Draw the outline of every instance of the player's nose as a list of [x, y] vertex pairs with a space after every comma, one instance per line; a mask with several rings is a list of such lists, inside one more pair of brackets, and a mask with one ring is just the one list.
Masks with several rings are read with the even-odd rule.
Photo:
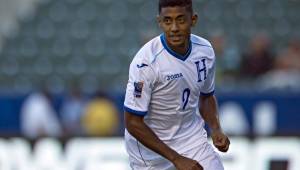
[[179, 30], [178, 25], [174, 22], [171, 26], [171, 31], [173, 32], [177, 32]]

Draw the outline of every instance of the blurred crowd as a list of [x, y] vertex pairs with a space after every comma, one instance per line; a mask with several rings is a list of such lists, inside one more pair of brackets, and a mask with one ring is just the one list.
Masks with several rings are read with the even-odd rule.
[[[46, 136], [62, 137], [75, 136], [108, 136], [119, 135], [123, 133], [122, 103], [122, 99], [115, 100], [104, 92], [98, 92], [93, 95], [86, 95], [99, 87], [114, 92], [124, 92], [127, 79], [129, 62], [140, 47], [152, 37], [161, 33], [155, 23], [156, 10], [152, 10], [157, 6], [155, 1], [130, 0], [124, 1], [94, 0], [89, 1], [79, 0], [58, 0], [54, 1], [46, 0], [41, 1], [33, 0], [5, 0], [0, 2], [0, 94], [17, 93], [16, 98], [33, 90], [22, 102], [20, 117], [21, 131], [24, 136], [33, 139]], [[194, 2], [200, 17], [199, 30], [193, 30], [196, 34], [207, 38], [213, 45], [217, 59], [216, 74], [216, 81], [217, 91], [232, 92], [238, 93], [244, 90], [248, 92], [256, 91], [300, 91], [300, 68], [299, 9], [300, 3], [296, 1], [275, 1], [267, 0], [245, 1], [216, 1], [200, 0]], [[231, 113], [243, 111], [231, 109], [240, 107], [230, 102], [219, 109], [234, 116], [228, 116], [228, 129], [249, 131], [250, 127], [242, 125], [246, 121]], [[20, 116], [18, 112], [8, 107], [5, 111], [0, 109], [2, 116], [6, 113], [7, 118], [13, 114]], [[46, 83], [50, 88], [35, 89], [38, 84]], [[79, 82], [78, 87], [68, 87], [75, 81]], [[59, 102], [53, 93], [62, 93]], [[1, 117], [3, 122], [5, 128], [6, 119]], [[11, 105], [19, 105], [14, 100]], [[216, 28], [222, 31], [210, 31]], [[232, 119], [237, 120], [233, 126]], [[262, 33], [258, 30], [268, 30]], [[116, 105], [116, 101], [121, 102]]]
[[219, 32], [214, 34], [209, 38], [214, 48], [217, 59], [217, 71], [216, 78], [218, 87], [221, 87], [220, 90], [231, 90], [235, 88], [247, 87], [245, 88], [253, 87], [257, 90], [261, 90], [266, 91], [275, 89], [278, 90], [300, 91], [300, 40], [296, 38], [292, 37], [287, 45], [278, 49], [273, 48], [273, 43], [266, 33], [258, 33], [250, 39], [248, 45], [243, 50], [239, 47], [231, 45], [232, 43], [228, 42], [225, 35]]
[[[234, 91], [237, 87], [240, 92], [244, 86], [248, 92], [252, 86], [255, 91], [266, 91], [277, 90], [300, 91], [300, 40], [295, 38], [291, 38], [288, 44], [280, 49], [274, 49], [270, 37], [265, 33], [257, 33], [249, 42], [248, 46], [243, 49], [234, 45], [227, 40], [225, 35], [220, 32], [211, 35], [209, 39], [214, 48], [217, 61], [216, 85], [222, 91]], [[53, 95], [45, 88], [30, 94], [23, 103], [21, 110], [21, 129], [24, 136], [34, 139], [45, 136], [65, 137], [72, 136], [106, 136], [121, 135], [123, 132], [122, 119], [122, 110], [116, 106], [113, 99], [103, 92], [98, 92], [94, 95], [90, 96], [83, 95], [80, 87], [72, 87], [67, 94], [61, 95], [64, 97], [57, 108], [55, 105]]]
[[42, 88], [41, 90], [33, 92], [26, 97], [22, 105], [20, 119], [22, 135], [30, 139], [35, 139], [48, 136], [62, 138], [76, 136], [109, 136], [120, 135], [121, 131], [120, 132], [121, 121], [118, 109], [111, 97], [102, 92], [98, 92], [94, 95], [91, 96], [83, 95], [78, 88], [71, 88], [70, 92], [58, 103], [53, 94], [51, 94], [47, 88]]

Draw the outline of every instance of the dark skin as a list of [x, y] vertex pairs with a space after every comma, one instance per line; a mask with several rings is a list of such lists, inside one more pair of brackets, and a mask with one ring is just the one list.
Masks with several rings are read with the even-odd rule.
[[[133, 136], [140, 142], [147, 147], [157, 153], [161, 155], [173, 163], [175, 167], [179, 170], [203, 170], [203, 167], [195, 160], [185, 157], [181, 155], [171, 148], [158, 138], [156, 134], [144, 123], [144, 117], [125, 112], [125, 125], [129, 133]], [[184, 7], [166, 7], [162, 8], [161, 12], [157, 18], [160, 27], [165, 34], [168, 46], [174, 51], [180, 54], [185, 54], [188, 49], [190, 39], [191, 29], [196, 23], [197, 19], [197, 15], [193, 14]], [[200, 97], [199, 100], [201, 106], [200, 111], [203, 118], [212, 130], [212, 139], [214, 144], [220, 151], [225, 152], [228, 150], [230, 142], [227, 136], [222, 132], [217, 114], [217, 102], [215, 97], [212, 95], [210, 96]]]
[[211, 135], [213, 142], [214, 146], [220, 151], [223, 152], [227, 152], [229, 148], [230, 142], [229, 138], [224, 134], [222, 130], [219, 122], [217, 100], [215, 96], [213, 95], [209, 95], [211, 96], [200, 96], [199, 102], [201, 107], [199, 109], [202, 117], [211, 129]]
[[185, 54], [188, 49], [190, 38], [191, 31], [191, 27], [195, 26], [197, 22], [197, 18], [198, 18], [196, 14], [192, 15], [191, 12], [187, 11], [187, 7], [165, 7], [167, 8], [162, 8], [160, 15], [157, 16], [157, 19], [159, 26], [163, 31], [166, 37], [167, 43], [170, 48], [174, 51], [180, 54]]

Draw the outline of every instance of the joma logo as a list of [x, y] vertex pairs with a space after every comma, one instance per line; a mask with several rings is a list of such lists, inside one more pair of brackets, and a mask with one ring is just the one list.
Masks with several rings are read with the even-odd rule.
[[169, 75], [168, 74], [166, 78], [168, 81], [171, 80], [177, 79], [184, 76], [183, 75], [182, 73], [176, 73], [178, 74]]

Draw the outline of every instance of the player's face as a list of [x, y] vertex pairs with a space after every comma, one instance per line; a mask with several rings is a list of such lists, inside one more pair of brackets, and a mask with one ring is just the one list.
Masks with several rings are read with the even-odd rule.
[[179, 7], [165, 7], [161, 9], [161, 12], [158, 17], [158, 22], [160, 27], [163, 31], [165, 34], [168, 45], [172, 47], [183, 47], [181, 46], [187, 47], [189, 42], [189, 38], [191, 33], [191, 27], [195, 25], [197, 20], [197, 15], [193, 14], [185, 7], [181, 7], [177, 6]]

